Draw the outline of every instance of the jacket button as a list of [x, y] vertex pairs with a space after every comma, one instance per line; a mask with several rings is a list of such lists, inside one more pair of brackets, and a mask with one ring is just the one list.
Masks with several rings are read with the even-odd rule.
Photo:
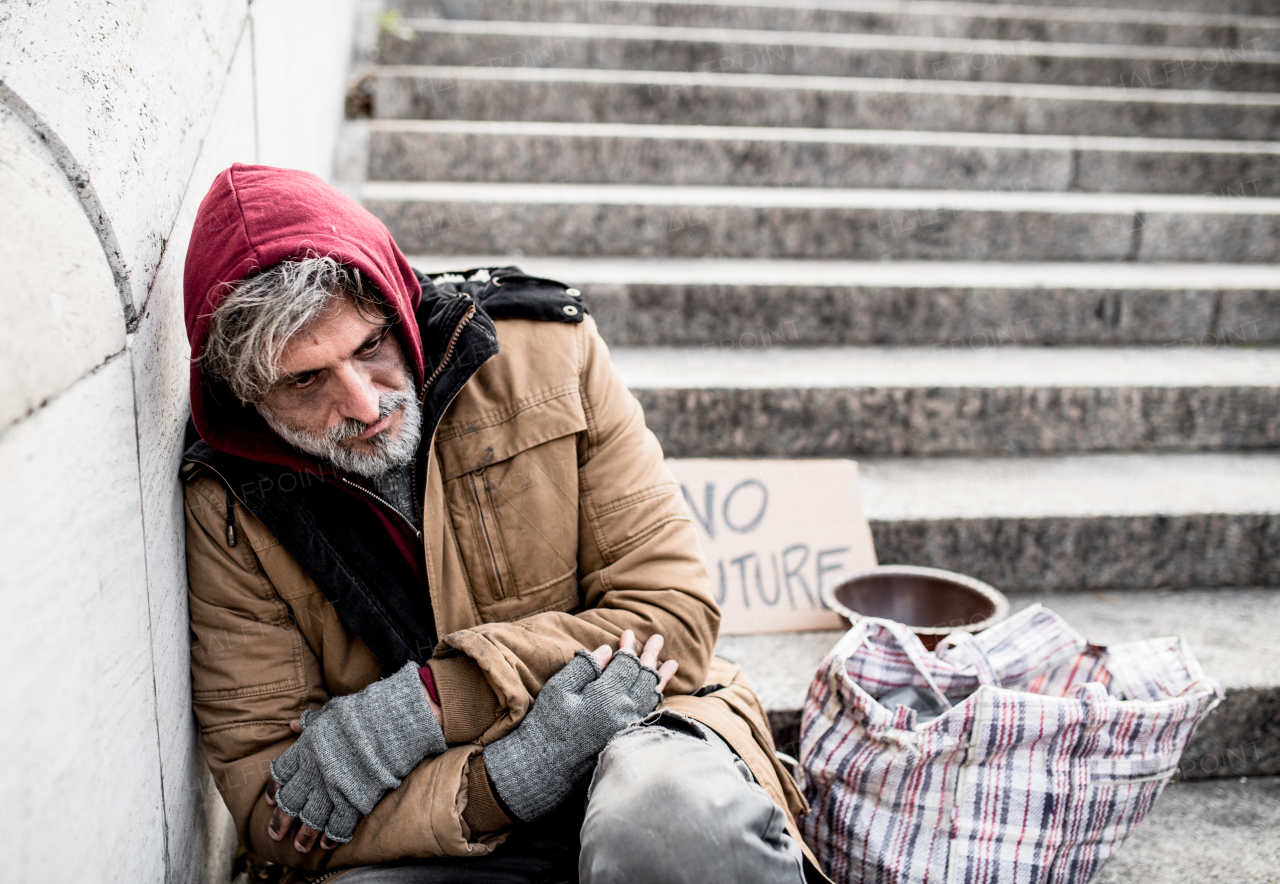
[[565, 305], [561, 308], [565, 314], [569, 316], [576, 316], [579, 311], [577, 307], [573, 305]]
[[571, 297], [577, 298], [581, 298], [581, 293], [578, 289], [574, 288], [569, 288], [565, 290], [565, 294]]

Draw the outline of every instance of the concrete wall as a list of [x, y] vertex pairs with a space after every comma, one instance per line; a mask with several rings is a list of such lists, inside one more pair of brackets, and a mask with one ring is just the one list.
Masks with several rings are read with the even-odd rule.
[[191, 710], [182, 511], [176, 478], [187, 411], [187, 345], [182, 321], [181, 276], [193, 216], [213, 176], [234, 161], [261, 162], [331, 174], [351, 50], [355, 0], [44, 0], [38, 3], [0, 2], [0, 349], [0, 670], [0, 822], [3, 880], [170, 882], [226, 879], [234, 836], [196, 748]]

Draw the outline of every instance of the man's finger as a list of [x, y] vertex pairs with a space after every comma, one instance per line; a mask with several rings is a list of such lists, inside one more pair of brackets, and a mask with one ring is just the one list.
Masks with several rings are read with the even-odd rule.
[[320, 833], [303, 822], [294, 841], [294, 846], [297, 851], [301, 853], [306, 853], [310, 851], [316, 842], [317, 837]]
[[664, 644], [664, 638], [659, 634], [653, 634], [646, 642], [643, 651], [640, 656], [640, 660], [643, 665], [653, 668], [657, 667], [660, 652]]
[[677, 660], [668, 660], [661, 665], [658, 669], [660, 680], [656, 689], [660, 693], [663, 691], [677, 670], [679, 665]]
[[294, 720], [290, 721], [289, 727], [293, 732], [298, 734], [302, 733], [302, 725], [299, 719]]
[[323, 850], [333, 850], [338, 846], [338, 842], [332, 841], [326, 833], [320, 840], [320, 848]]
[[279, 787], [274, 779], [269, 779], [266, 785], [264, 796], [267, 804], [274, 807], [276, 803], [275, 795]]
[[612, 649], [607, 645], [602, 645], [596, 649], [592, 653], [597, 663], [602, 669], [607, 666], [612, 656]]
[[293, 824], [294, 819], [277, 806], [268, 824], [268, 834], [273, 840], [282, 841], [288, 834]]
[[622, 633], [619, 644], [619, 651], [622, 652], [636, 654], [636, 641], [634, 632], [629, 629]]

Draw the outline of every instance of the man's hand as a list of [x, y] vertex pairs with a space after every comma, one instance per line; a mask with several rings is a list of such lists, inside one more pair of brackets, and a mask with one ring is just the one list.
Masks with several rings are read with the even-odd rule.
[[267, 827], [272, 840], [284, 840], [297, 818], [303, 823], [293, 845], [302, 854], [311, 850], [321, 832], [320, 847], [328, 850], [351, 839], [357, 821], [369, 812], [386, 791], [398, 787], [402, 779], [424, 758], [445, 751], [444, 737], [417, 672], [417, 665], [411, 661], [395, 674], [351, 695], [334, 698], [319, 711], [309, 711], [291, 727], [302, 736], [271, 765], [272, 779], [265, 794], [268, 803], [276, 807]]
[[[665, 640], [660, 634], [654, 634], [647, 640], [639, 658], [642, 665], [656, 669], [660, 677], [656, 690], [660, 695], [678, 669], [678, 660], [668, 660], [658, 667], [658, 659]], [[623, 632], [619, 644], [619, 653], [636, 654], [637, 641], [634, 632], [629, 629]], [[609, 645], [602, 645], [591, 653], [602, 670], [608, 665], [613, 653]]]
[[679, 666], [674, 659], [655, 669], [663, 641], [657, 634], [647, 641], [642, 656], [637, 659], [635, 636], [629, 629], [621, 638], [619, 651], [615, 656], [606, 645], [591, 653], [579, 650], [572, 660], [545, 684], [534, 705], [516, 730], [485, 748], [484, 759], [489, 778], [509, 810], [520, 820], [531, 821], [554, 809], [590, 771], [599, 752], [613, 735], [652, 712], [661, 699], [661, 692]]

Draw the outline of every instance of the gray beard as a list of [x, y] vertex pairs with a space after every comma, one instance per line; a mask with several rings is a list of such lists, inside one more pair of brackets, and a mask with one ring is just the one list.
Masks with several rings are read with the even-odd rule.
[[379, 420], [403, 407], [403, 418], [399, 438], [391, 439], [389, 428], [364, 441], [373, 444], [373, 452], [356, 452], [344, 447], [339, 443], [357, 436], [371, 425], [348, 419], [326, 433], [317, 435], [283, 423], [261, 404], [257, 409], [270, 428], [285, 441], [296, 449], [329, 462], [341, 470], [368, 478], [376, 478], [410, 463], [416, 455], [421, 436], [421, 408], [412, 393], [397, 391], [382, 396], [379, 401]]

